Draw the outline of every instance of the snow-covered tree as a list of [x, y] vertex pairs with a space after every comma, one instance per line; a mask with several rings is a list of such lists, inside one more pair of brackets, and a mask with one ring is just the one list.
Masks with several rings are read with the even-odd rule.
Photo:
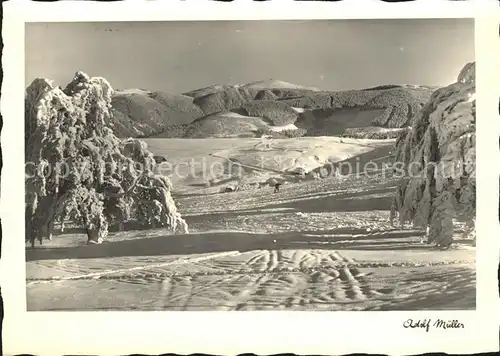
[[397, 140], [395, 161], [402, 164], [404, 168], [404, 178], [395, 195], [391, 215], [391, 220], [398, 214], [400, 223], [412, 223], [416, 226], [429, 228], [428, 242], [447, 247], [452, 243], [453, 227], [453, 219], [465, 220], [469, 226], [474, 224], [476, 208], [476, 187], [475, 110], [475, 63], [468, 63], [459, 75], [456, 83], [435, 91], [430, 99], [418, 113], [412, 122], [410, 132]]
[[[143, 221], [159, 220], [162, 226], [168, 226], [175, 230], [180, 225], [187, 233], [187, 227], [170, 195], [171, 185], [168, 179], [154, 174], [155, 160], [144, 142], [135, 139], [119, 140], [110, 127], [112, 120], [110, 113], [113, 88], [104, 78], [92, 78], [81, 72], [77, 72], [73, 80], [63, 90], [46, 79], [35, 79], [26, 91], [25, 108], [26, 212], [26, 241], [30, 241], [33, 247], [36, 238], [42, 243], [43, 238], [51, 238], [55, 220], [71, 217], [86, 228], [89, 242], [99, 243], [107, 236], [109, 223], [121, 224], [138, 214]], [[154, 199], [162, 209], [143, 209]]]

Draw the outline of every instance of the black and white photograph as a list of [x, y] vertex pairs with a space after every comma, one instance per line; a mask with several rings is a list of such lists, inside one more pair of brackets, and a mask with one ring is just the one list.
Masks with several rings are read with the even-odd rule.
[[25, 163], [26, 271], [27, 310], [144, 310], [229, 311], [274, 310], [337, 311], [475, 309], [475, 211], [476, 191], [474, 19], [389, 19], [343, 20], [26, 23]]
[[7, 6], [3, 31], [2, 132], [1, 226], [3, 234], [0, 279], [5, 308], [3, 335], [5, 354], [217, 354], [401, 354], [486, 352], [498, 349], [499, 299], [495, 291], [499, 249], [498, 198], [498, 110], [500, 67], [495, 68], [500, 48], [495, 12], [460, 2], [455, 11], [440, 1], [432, 11], [415, 5], [395, 6], [393, 13], [372, 4], [359, 7], [295, 2], [286, 8], [267, 2], [228, 7], [226, 3], [181, 1], [158, 4], [66, 2]]

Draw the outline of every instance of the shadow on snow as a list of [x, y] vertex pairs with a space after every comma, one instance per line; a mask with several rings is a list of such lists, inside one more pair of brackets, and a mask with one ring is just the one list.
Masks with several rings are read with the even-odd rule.
[[[26, 250], [26, 262], [31, 261], [53, 259], [77, 259], [168, 255], [181, 255], [238, 251], [242, 252], [254, 250], [269, 249], [345, 249], [368, 250], [394, 250], [427, 249], [431, 247], [404, 240], [410, 237], [416, 237], [424, 233], [420, 231], [400, 231], [389, 233], [375, 233], [368, 236], [351, 237], [332, 235], [336, 234], [351, 234], [366, 233], [366, 230], [341, 228], [327, 231], [296, 231], [276, 233], [254, 233], [233, 231], [229, 232], [218, 231], [180, 235], [167, 235], [156, 237], [134, 239], [114, 242], [110, 241], [99, 245], [90, 245], [71, 247], [40, 247]], [[333, 236], [321, 236], [329, 233]], [[372, 241], [380, 238], [384, 241]]]

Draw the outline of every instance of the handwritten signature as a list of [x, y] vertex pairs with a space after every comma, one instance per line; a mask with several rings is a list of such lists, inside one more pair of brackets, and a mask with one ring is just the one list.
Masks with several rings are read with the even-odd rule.
[[426, 332], [429, 332], [430, 328], [441, 329], [461, 329], [465, 328], [464, 324], [457, 320], [447, 320], [437, 319], [434, 321], [431, 319], [416, 320], [412, 319], [407, 319], [403, 324], [403, 328], [420, 328], [425, 329]]

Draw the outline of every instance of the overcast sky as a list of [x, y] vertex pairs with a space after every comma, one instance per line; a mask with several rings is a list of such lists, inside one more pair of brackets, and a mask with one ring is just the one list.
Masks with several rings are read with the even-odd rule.
[[474, 23], [472, 19], [399, 20], [223, 21], [195, 22], [30, 23], [26, 25], [26, 86], [39, 76], [54, 80], [59, 85], [66, 85], [78, 69], [92, 76], [104, 76], [115, 89], [138, 88], [178, 93], [214, 84], [239, 84], [271, 78], [328, 90], [356, 89], [385, 84], [447, 85], [454, 82], [461, 68], [468, 62], [474, 60]]

